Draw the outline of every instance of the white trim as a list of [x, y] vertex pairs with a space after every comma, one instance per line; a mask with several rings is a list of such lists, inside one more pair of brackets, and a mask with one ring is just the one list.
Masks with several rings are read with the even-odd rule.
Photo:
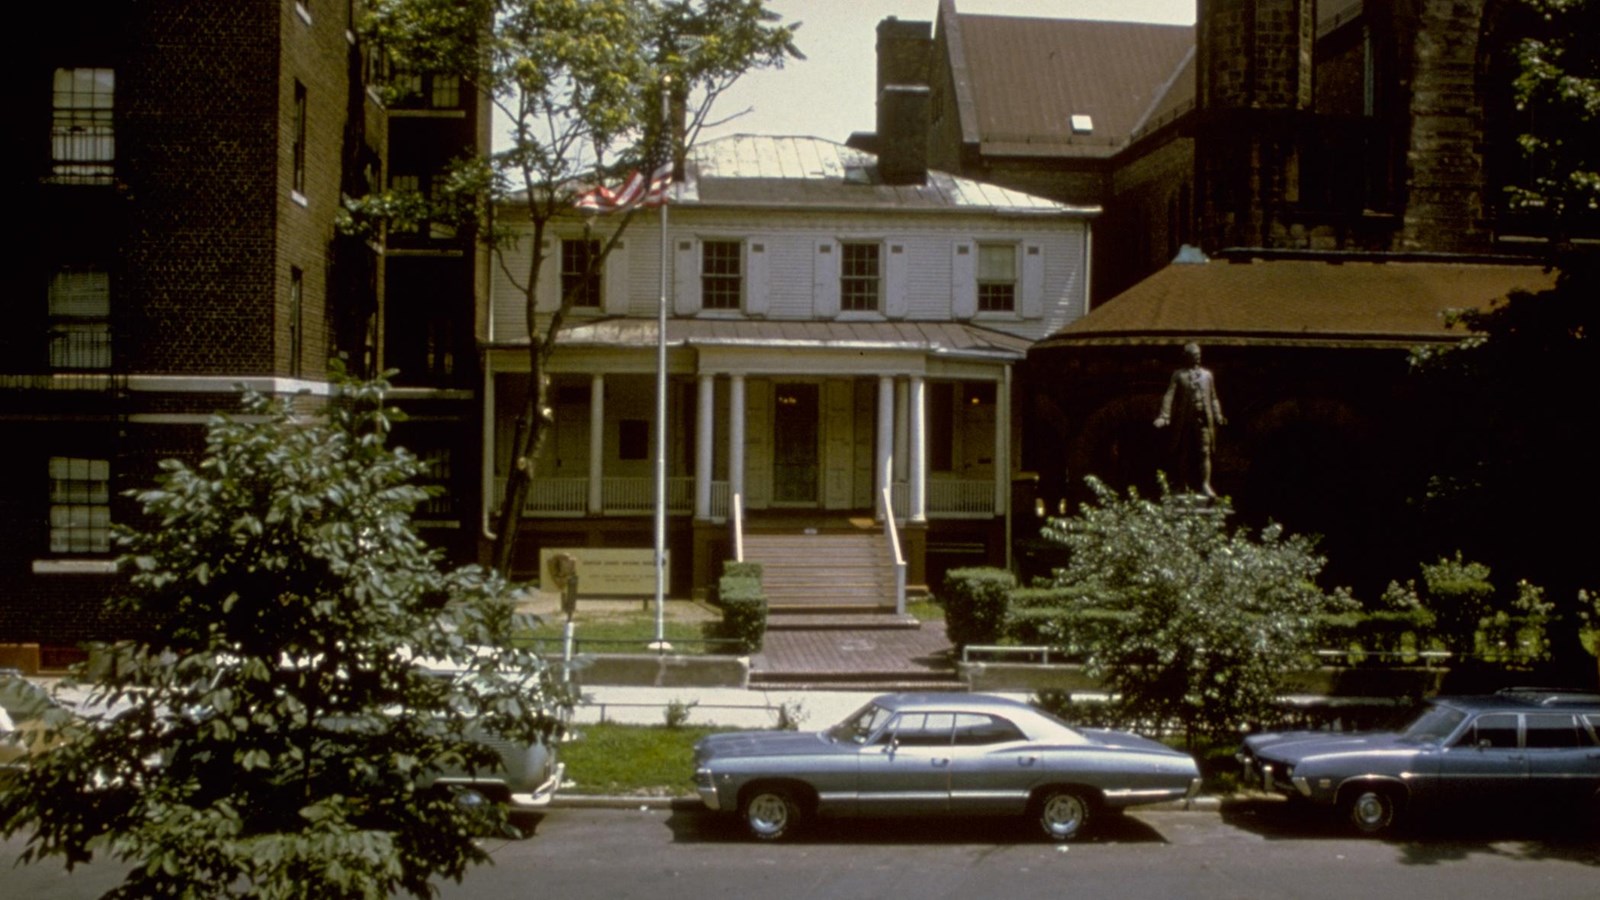
[[130, 375], [127, 379], [127, 389], [134, 392], [167, 393], [238, 393], [241, 388], [265, 394], [290, 394], [307, 393], [317, 396], [331, 396], [334, 392], [331, 382], [256, 376], [190, 376]]
[[117, 570], [116, 560], [72, 559], [45, 559], [32, 561], [32, 573], [38, 575], [102, 575], [115, 574]]
[[291, 189], [290, 196], [291, 201], [304, 208], [309, 208], [309, 202], [307, 196], [299, 191]]

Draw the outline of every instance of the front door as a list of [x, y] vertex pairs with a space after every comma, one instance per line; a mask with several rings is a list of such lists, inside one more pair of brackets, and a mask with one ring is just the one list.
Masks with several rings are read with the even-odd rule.
[[815, 383], [779, 383], [775, 385], [773, 418], [774, 440], [773, 500], [775, 504], [812, 505], [817, 504], [819, 477], [819, 389]]

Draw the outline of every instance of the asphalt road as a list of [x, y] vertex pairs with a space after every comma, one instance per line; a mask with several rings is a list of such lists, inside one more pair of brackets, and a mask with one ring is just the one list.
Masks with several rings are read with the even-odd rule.
[[[1352, 838], [1333, 822], [1289, 814], [1279, 801], [1226, 802], [1219, 812], [1150, 811], [1110, 819], [1094, 840], [1060, 846], [1042, 843], [1011, 822], [980, 821], [824, 823], [793, 844], [765, 845], [749, 842], [731, 820], [696, 809], [556, 809], [535, 822], [527, 839], [489, 842], [496, 865], [475, 869], [462, 885], [444, 884], [445, 898], [647, 898], [651, 900], [879, 898], [898, 900], [1060, 897], [1157, 898], [1349, 898], [1395, 896], [1415, 900], [1430, 898], [1592, 898], [1600, 896], [1600, 827], [1531, 822], [1492, 827], [1465, 817], [1426, 824], [1391, 841]], [[11, 868], [19, 842], [0, 845], [0, 896], [23, 898], [90, 898], [110, 887], [118, 873], [98, 864], [67, 877], [55, 865]]]

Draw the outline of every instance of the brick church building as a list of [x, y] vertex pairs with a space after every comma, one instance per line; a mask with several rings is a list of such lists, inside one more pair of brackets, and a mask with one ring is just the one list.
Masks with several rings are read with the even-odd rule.
[[[1220, 432], [1214, 484], [1251, 523], [1271, 519], [1322, 538], [1331, 573], [1364, 589], [1415, 574], [1416, 557], [1402, 539], [1406, 453], [1425, 445], [1409, 429], [1415, 407], [1407, 368], [1410, 348], [1460, 340], [1443, 322], [1446, 309], [1484, 306], [1516, 289], [1543, 290], [1555, 280], [1543, 265], [1553, 244], [1547, 222], [1509, 209], [1504, 188], [1520, 175], [1516, 136], [1527, 128], [1511, 99], [1512, 43], [1526, 28], [1516, 4], [1489, 0], [1199, 0], [1195, 27], [959, 14], [952, 0], [940, 0], [935, 22], [884, 21], [878, 29], [879, 85], [914, 82], [929, 91], [928, 153], [935, 163], [970, 176], [1105, 210], [1094, 225], [1092, 307], [1086, 316], [1034, 345], [1023, 373], [1026, 459], [1045, 509], [1067, 508], [1084, 498], [1083, 475], [1153, 490], [1157, 470], [1172, 471], [1167, 434], [1153, 427], [1163, 392], [1187, 342], [1201, 343], [1229, 422]], [[858, 133], [851, 142], [870, 149], [878, 136]]]

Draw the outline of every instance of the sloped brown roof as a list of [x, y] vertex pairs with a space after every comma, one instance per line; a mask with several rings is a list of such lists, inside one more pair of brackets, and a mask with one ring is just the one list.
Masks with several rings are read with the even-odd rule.
[[[1131, 135], [1157, 111], [1192, 103], [1194, 91], [1193, 69], [1186, 65], [1196, 43], [1193, 26], [964, 14], [940, 17], [950, 51], [959, 103], [973, 112], [965, 141], [979, 143], [984, 153], [1008, 155], [1109, 156], [1128, 143]], [[1090, 134], [1073, 134], [1072, 115], [1089, 115], [1094, 126]]]
[[1554, 286], [1556, 276], [1539, 265], [1433, 261], [1334, 261], [1294, 259], [1169, 265], [1038, 344], [1038, 348], [1093, 344], [1165, 344], [1196, 340], [1209, 344], [1236, 345], [1405, 347], [1462, 338], [1462, 330], [1446, 328], [1444, 312], [1459, 308], [1484, 308], [1515, 290], [1541, 291]]

